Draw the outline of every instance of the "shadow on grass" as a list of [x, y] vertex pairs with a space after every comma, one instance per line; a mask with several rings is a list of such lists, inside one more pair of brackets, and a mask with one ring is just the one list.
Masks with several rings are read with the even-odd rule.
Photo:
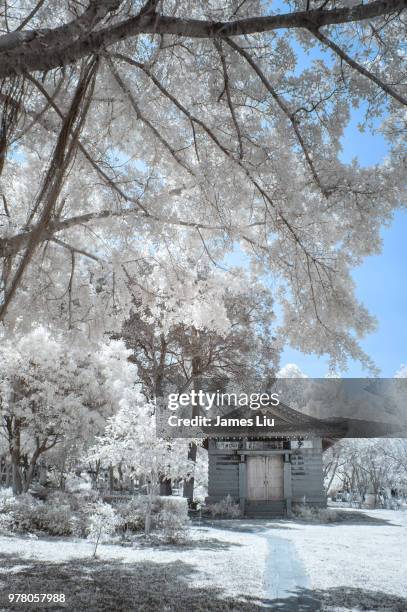
[[327, 525], [334, 526], [345, 523], [349, 525], [376, 525], [387, 526], [400, 527], [401, 525], [391, 522], [393, 521], [377, 517], [367, 514], [362, 511], [343, 511], [343, 510], [336, 511], [337, 515], [338, 515], [337, 520], [331, 523], [326, 523]]
[[289, 522], [289, 519], [246, 519], [220, 519], [208, 519], [200, 525], [203, 527], [210, 527], [214, 529], [218, 529], [224, 531], [230, 531], [240, 533], [263, 533], [273, 529], [284, 530], [290, 530], [292, 531], [298, 529], [293, 523]]
[[331, 521], [308, 520], [299, 518], [269, 519], [245, 519], [244, 517], [239, 519], [208, 519], [202, 520], [201, 526], [209, 526], [213, 528], [237, 532], [256, 533], [261, 533], [272, 529], [285, 530], [296, 530], [302, 525], [310, 525], [336, 527], [342, 525], [368, 525], [400, 527], [400, 525], [386, 519], [375, 517], [360, 511], [336, 511], [337, 516], [335, 520]]
[[[231, 598], [223, 597], [221, 589], [210, 587], [197, 587], [193, 585], [196, 571], [192, 566], [182, 562], [164, 563], [141, 562], [124, 564], [119, 561], [91, 560], [78, 560], [67, 563], [54, 563], [23, 559], [12, 556], [0, 555], [0, 610], [23, 610], [33, 612], [38, 610], [88, 612], [109, 612], [113, 611], [128, 612], [136, 611], [155, 612], [204, 612], [208, 611], [221, 612], [231, 611], [254, 612], [270, 608], [272, 602], [243, 595]], [[67, 603], [23, 603], [11, 604], [8, 600], [8, 593], [65, 593]]]
[[378, 612], [405, 612], [407, 609], [407, 599], [379, 591], [373, 591], [350, 587], [344, 587], [342, 586], [329, 589], [314, 590], [308, 589], [299, 589], [292, 593], [289, 597], [272, 600], [268, 609], [278, 612], [333, 612], [339, 609], [344, 612], [357, 612], [361, 611]]
[[[190, 541], [183, 545], [182, 546], [182, 550], [192, 550], [196, 549], [205, 550], [227, 550], [233, 548], [240, 547], [244, 546], [242, 544], [235, 542], [229, 542], [218, 540], [214, 538], [204, 539], [198, 539], [194, 541]], [[170, 550], [174, 550], [174, 548], [166, 547]]]
[[[323, 602], [322, 610], [329, 610], [333, 608], [344, 608], [345, 610], [360, 611], [401, 612], [407, 611], [407, 600], [406, 598], [378, 591], [367, 590], [359, 588], [347, 587], [342, 586], [314, 592], [317, 597]], [[276, 610], [280, 610], [277, 606]]]
[[[220, 588], [194, 586], [196, 571], [192, 566], [180, 561], [160, 564], [151, 562], [125, 563], [118, 561], [90, 560], [77, 560], [67, 563], [54, 563], [23, 559], [10, 555], [0, 555], [0, 611], [23, 610], [33, 612], [44, 610], [55, 612], [66, 611], [83, 612], [188, 612], [258, 612], [266, 610], [281, 612], [306, 612], [329, 611], [337, 609], [352, 611], [405, 612], [407, 608], [407, 599], [377, 591], [342, 587], [321, 590], [299, 589], [286, 598], [269, 600], [237, 594], [233, 597], [224, 597]], [[8, 593], [65, 593], [66, 603], [33, 603], [8, 603]], [[245, 587], [242, 583], [241, 588], [244, 593]]]
[[[238, 547], [242, 547], [243, 545], [239, 543], [219, 540], [215, 538], [206, 538], [198, 539], [191, 540], [187, 540], [183, 542], [168, 544], [159, 540], [152, 543], [148, 540], [144, 541], [140, 540], [138, 543], [139, 549], [144, 549], [142, 548], [164, 551], [169, 551], [174, 552], [174, 550], [180, 551], [203, 550], [227, 550]], [[132, 546], [129, 542], [128, 547]]]

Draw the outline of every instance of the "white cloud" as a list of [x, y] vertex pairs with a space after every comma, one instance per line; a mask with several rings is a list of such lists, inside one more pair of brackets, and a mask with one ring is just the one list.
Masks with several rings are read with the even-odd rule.
[[304, 373], [302, 371], [297, 365], [292, 363], [288, 363], [280, 369], [277, 373], [277, 378], [308, 378], [308, 376]]
[[407, 364], [401, 364], [399, 370], [396, 372], [395, 377], [396, 378], [407, 378]]

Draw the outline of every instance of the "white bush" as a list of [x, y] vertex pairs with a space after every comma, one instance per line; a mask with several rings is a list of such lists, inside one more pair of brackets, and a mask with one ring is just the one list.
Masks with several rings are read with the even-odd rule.
[[73, 520], [72, 511], [69, 503], [58, 503], [57, 499], [51, 498], [45, 502], [39, 501], [29, 494], [14, 496], [8, 492], [6, 493], [2, 492], [0, 499], [0, 526], [2, 530], [21, 532], [28, 532], [43, 531], [51, 535], [72, 535]]
[[0, 489], [0, 531], [3, 532], [13, 531], [14, 523], [14, 516], [12, 511], [15, 500], [11, 487], [6, 489]]
[[38, 507], [35, 516], [35, 522], [37, 529], [45, 532], [50, 535], [59, 536], [65, 536], [72, 535], [74, 519], [71, 507], [68, 503], [59, 504], [54, 502], [53, 500], [50, 500]]
[[186, 498], [160, 497], [161, 507], [155, 518], [155, 526], [161, 532], [166, 542], [177, 543], [184, 541], [187, 534], [186, 530], [189, 524], [188, 509], [188, 503]]
[[239, 504], [237, 504], [229, 494], [224, 499], [216, 503], [207, 505], [206, 510], [212, 517], [237, 518], [241, 516], [241, 510]]
[[176, 542], [184, 540], [189, 523], [187, 498], [155, 496], [151, 498], [145, 495], [136, 496], [129, 501], [115, 506], [100, 501], [94, 491], [83, 491], [77, 494], [58, 491], [49, 494], [45, 502], [39, 500], [28, 494], [13, 496], [11, 489], [0, 489], [0, 530], [4, 532], [15, 532], [24, 533], [40, 531], [55, 536], [68, 536], [87, 537], [96, 543], [96, 550], [99, 543], [105, 541], [116, 532], [131, 532], [136, 533], [144, 531], [147, 515], [150, 514], [151, 530], [167, 542]]
[[311, 522], [322, 523], [337, 522], [339, 519], [339, 515], [335, 510], [327, 508], [314, 508], [307, 505], [302, 504], [293, 507], [293, 515], [298, 519]]
[[40, 531], [56, 536], [68, 536], [73, 534], [81, 536], [86, 535], [88, 517], [84, 511], [85, 503], [82, 496], [74, 495], [59, 491], [51, 493], [45, 501], [41, 501], [29, 494], [13, 496], [10, 490], [0, 490], [0, 530], [5, 531], [10, 531], [22, 533]]
[[180, 541], [186, 534], [186, 529], [189, 523], [188, 512], [188, 504], [186, 498], [159, 496], [155, 496], [150, 499], [148, 496], [140, 495], [135, 497], [127, 503], [121, 503], [117, 505], [117, 511], [121, 518], [121, 528], [126, 531], [139, 532], [144, 531], [146, 518], [150, 506], [151, 520], [151, 530], [161, 532], [164, 537], [167, 541]]
[[0, 488], [0, 512], [8, 511], [7, 510], [7, 508], [14, 499], [14, 496], [11, 487], [9, 488]]

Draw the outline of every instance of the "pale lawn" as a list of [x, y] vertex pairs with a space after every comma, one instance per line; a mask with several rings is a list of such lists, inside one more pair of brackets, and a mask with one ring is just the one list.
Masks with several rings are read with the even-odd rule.
[[[180, 612], [194, 610], [240, 610], [248, 612], [267, 608], [289, 612], [297, 610], [381, 610], [402, 612], [407, 609], [407, 511], [362, 511], [342, 511], [343, 522], [328, 524], [309, 524], [296, 520], [266, 521], [217, 521], [191, 527], [191, 539], [185, 545], [151, 547], [141, 543], [131, 546], [100, 544], [97, 560], [92, 560], [93, 544], [84, 540], [6, 536], [0, 537], [0, 586], [3, 593], [0, 609], [38, 610], [42, 607], [30, 608], [27, 604], [7, 608], [7, 592], [65, 592], [67, 597], [67, 607], [47, 605], [47, 610], [156, 610]], [[280, 592], [278, 600], [270, 601], [273, 577], [270, 567], [287, 567], [294, 550], [295, 561], [303, 575], [299, 585], [290, 592]], [[272, 559], [277, 550], [280, 558]]]

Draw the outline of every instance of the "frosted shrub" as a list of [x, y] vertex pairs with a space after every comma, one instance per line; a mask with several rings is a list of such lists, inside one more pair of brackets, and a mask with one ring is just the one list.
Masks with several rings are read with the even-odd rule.
[[145, 518], [147, 511], [147, 500], [146, 496], [138, 496], [125, 503], [121, 503], [117, 505], [117, 511], [121, 518], [121, 529], [124, 531], [136, 532], [143, 531], [145, 527]]
[[54, 536], [67, 536], [73, 534], [73, 517], [71, 508], [69, 504], [52, 504], [48, 502], [40, 506], [35, 514], [35, 522], [38, 529]]
[[339, 519], [338, 513], [335, 510], [327, 508], [323, 508], [323, 509], [318, 510], [317, 514], [320, 521], [324, 523], [335, 522], [337, 522]]
[[108, 504], [99, 501], [92, 509], [89, 515], [88, 528], [88, 539], [94, 542], [95, 546], [93, 554], [94, 559], [96, 556], [97, 550], [99, 543], [108, 540], [114, 533], [122, 521], [115, 511], [113, 507]]
[[233, 498], [228, 494], [224, 499], [216, 503], [207, 505], [206, 510], [212, 517], [237, 518], [241, 516], [240, 506], [234, 502]]
[[14, 520], [12, 514], [8, 513], [0, 513], [0, 533], [6, 533], [12, 531], [13, 531], [14, 524]]
[[0, 532], [12, 531], [14, 526], [14, 516], [12, 510], [15, 500], [11, 487], [6, 489], [0, 489]]
[[36, 510], [41, 503], [34, 499], [30, 494], [26, 494], [14, 497], [9, 490], [2, 490], [0, 498], [0, 523], [1, 529], [7, 531], [22, 532], [33, 531], [37, 529], [36, 518]]
[[7, 510], [7, 508], [14, 499], [14, 496], [11, 488], [0, 488], [0, 512], [8, 511]]
[[10, 496], [5, 500], [4, 496], [0, 504], [0, 523], [4, 529], [19, 532], [25, 532], [42, 531], [52, 535], [71, 535], [73, 521], [71, 508], [68, 503], [62, 504], [56, 503], [56, 500], [48, 500], [45, 503], [34, 498], [29, 493], [15, 497]]
[[188, 503], [186, 498], [182, 498], [160, 497], [162, 507], [157, 514], [154, 522], [157, 529], [160, 530], [163, 536], [164, 540], [170, 543], [179, 543], [185, 540], [187, 533], [187, 528], [189, 524], [188, 509]]
[[297, 518], [301, 520], [310, 521], [315, 521], [315, 516], [314, 512], [312, 508], [304, 504], [302, 504], [293, 507], [293, 515]]
[[340, 519], [338, 513], [334, 510], [327, 508], [313, 508], [307, 505], [301, 504], [293, 508], [293, 516], [301, 520], [318, 523], [323, 523], [336, 522]]
[[14, 497], [10, 491], [1, 490], [0, 497], [0, 528], [4, 531], [12, 531], [21, 533], [41, 531], [54, 536], [68, 536], [74, 533], [75, 518], [71, 503], [71, 497], [61, 492], [57, 492], [49, 496], [45, 502], [38, 500], [29, 494], [25, 494]]
[[182, 539], [185, 534], [185, 530], [189, 523], [187, 499], [179, 498], [154, 496], [150, 499], [146, 495], [141, 495], [134, 498], [127, 503], [122, 503], [117, 506], [117, 511], [121, 518], [121, 522], [120, 529], [132, 532], [140, 532], [145, 530], [145, 523], [148, 512], [149, 504], [151, 504], [151, 528], [156, 531], [161, 532], [167, 541], [178, 541]]
[[11, 531], [20, 532], [30, 532], [38, 530], [38, 513], [43, 504], [28, 494], [25, 494], [14, 497], [8, 499], [5, 506], [3, 516], [5, 516]]
[[126, 532], [137, 533], [145, 530], [146, 516], [150, 516], [151, 528], [159, 536], [170, 542], [177, 542], [184, 539], [189, 522], [187, 500], [182, 498], [137, 496], [126, 503], [120, 503], [114, 507], [99, 500], [95, 494], [88, 495], [88, 491], [77, 494], [58, 491], [51, 493], [45, 502], [37, 500], [29, 494], [14, 496], [10, 490], [0, 490], [0, 531], [7, 532], [12, 531], [21, 533], [41, 531], [53, 536], [68, 536], [87, 537], [95, 543], [95, 556], [99, 543], [106, 540], [116, 532]]

